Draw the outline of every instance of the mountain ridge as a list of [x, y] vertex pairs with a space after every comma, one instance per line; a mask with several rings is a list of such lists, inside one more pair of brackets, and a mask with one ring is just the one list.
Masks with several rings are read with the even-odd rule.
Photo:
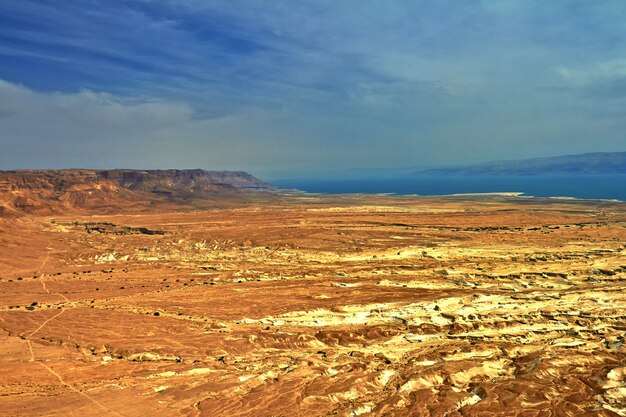
[[0, 213], [5, 215], [31, 213], [45, 214], [58, 213], [69, 210], [102, 211], [111, 211], [121, 207], [126, 208], [156, 206], [177, 205], [214, 198], [236, 198], [247, 192], [275, 190], [271, 185], [243, 171], [208, 171], [199, 169], [143, 170], [123, 169], [105, 170], [83, 169], [35, 170], [20, 170], [0, 171]]
[[414, 171], [414, 174], [461, 175], [531, 175], [554, 174], [619, 174], [626, 173], [626, 152], [596, 152], [590, 153], [531, 158], [514, 160], [502, 160], [452, 167], [436, 168]]

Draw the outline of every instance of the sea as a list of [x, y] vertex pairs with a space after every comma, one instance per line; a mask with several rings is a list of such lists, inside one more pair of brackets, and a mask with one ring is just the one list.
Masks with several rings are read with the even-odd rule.
[[281, 188], [294, 189], [311, 193], [336, 194], [357, 193], [374, 194], [417, 195], [421, 196], [484, 193], [519, 193], [524, 196], [547, 197], [565, 197], [581, 199], [601, 199], [626, 201], [626, 174], [580, 175], [570, 175], [487, 176], [483, 175], [470, 176], [444, 175], [423, 175], [379, 178], [337, 179], [286, 179], [269, 181], [274, 185]]

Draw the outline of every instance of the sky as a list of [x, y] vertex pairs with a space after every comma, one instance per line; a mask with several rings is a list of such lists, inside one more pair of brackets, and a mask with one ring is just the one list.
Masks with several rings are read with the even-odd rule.
[[484, 1], [474, 0], [273, 0], [0, 0], [0, 169], [33, 168], [189, 168], [244, 170], [268, 179], [318, 175], [345, 170], [377, 170], [464, 164], [497, 160], [626, 149], [626, 2], [619, 0]]

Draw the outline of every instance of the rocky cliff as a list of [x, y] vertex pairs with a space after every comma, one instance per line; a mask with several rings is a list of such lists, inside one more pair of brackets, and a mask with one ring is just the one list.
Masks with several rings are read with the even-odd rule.
[[217, 197], [229, 197], [237, 196], [246, 191], [271, 191], [272, 186], [245, 172], [239, 171], [169, 170], [119, 170], [30, 170], [0, 171], [0, 215], [27, 213], [58, 213], [70, 209], [98, 210], [103, 211], [136, 206], [145, 207], [162, 204], [187, 202]]
[[199, 169], [192, 170], [111, 170], [98, 172], [100, 177], [115, 183], [124, 188], [137, 191], [144, 191], [160, 193], [198, 193], [228, 190], [266, 190], [272, 187], [268, 184], [243, 171], [207, 171]]

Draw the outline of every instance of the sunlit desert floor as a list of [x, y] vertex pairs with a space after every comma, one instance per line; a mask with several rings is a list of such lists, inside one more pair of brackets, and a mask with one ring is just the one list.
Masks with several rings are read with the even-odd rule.
[[0, 415], [9, 416], [507, 416], [626, 416], [626, 204], [505, 197], [412, 198], [359, 196], [329, 197], [302, 195], [228, 209], [105, 216], [71, 215], [0, 220]]

